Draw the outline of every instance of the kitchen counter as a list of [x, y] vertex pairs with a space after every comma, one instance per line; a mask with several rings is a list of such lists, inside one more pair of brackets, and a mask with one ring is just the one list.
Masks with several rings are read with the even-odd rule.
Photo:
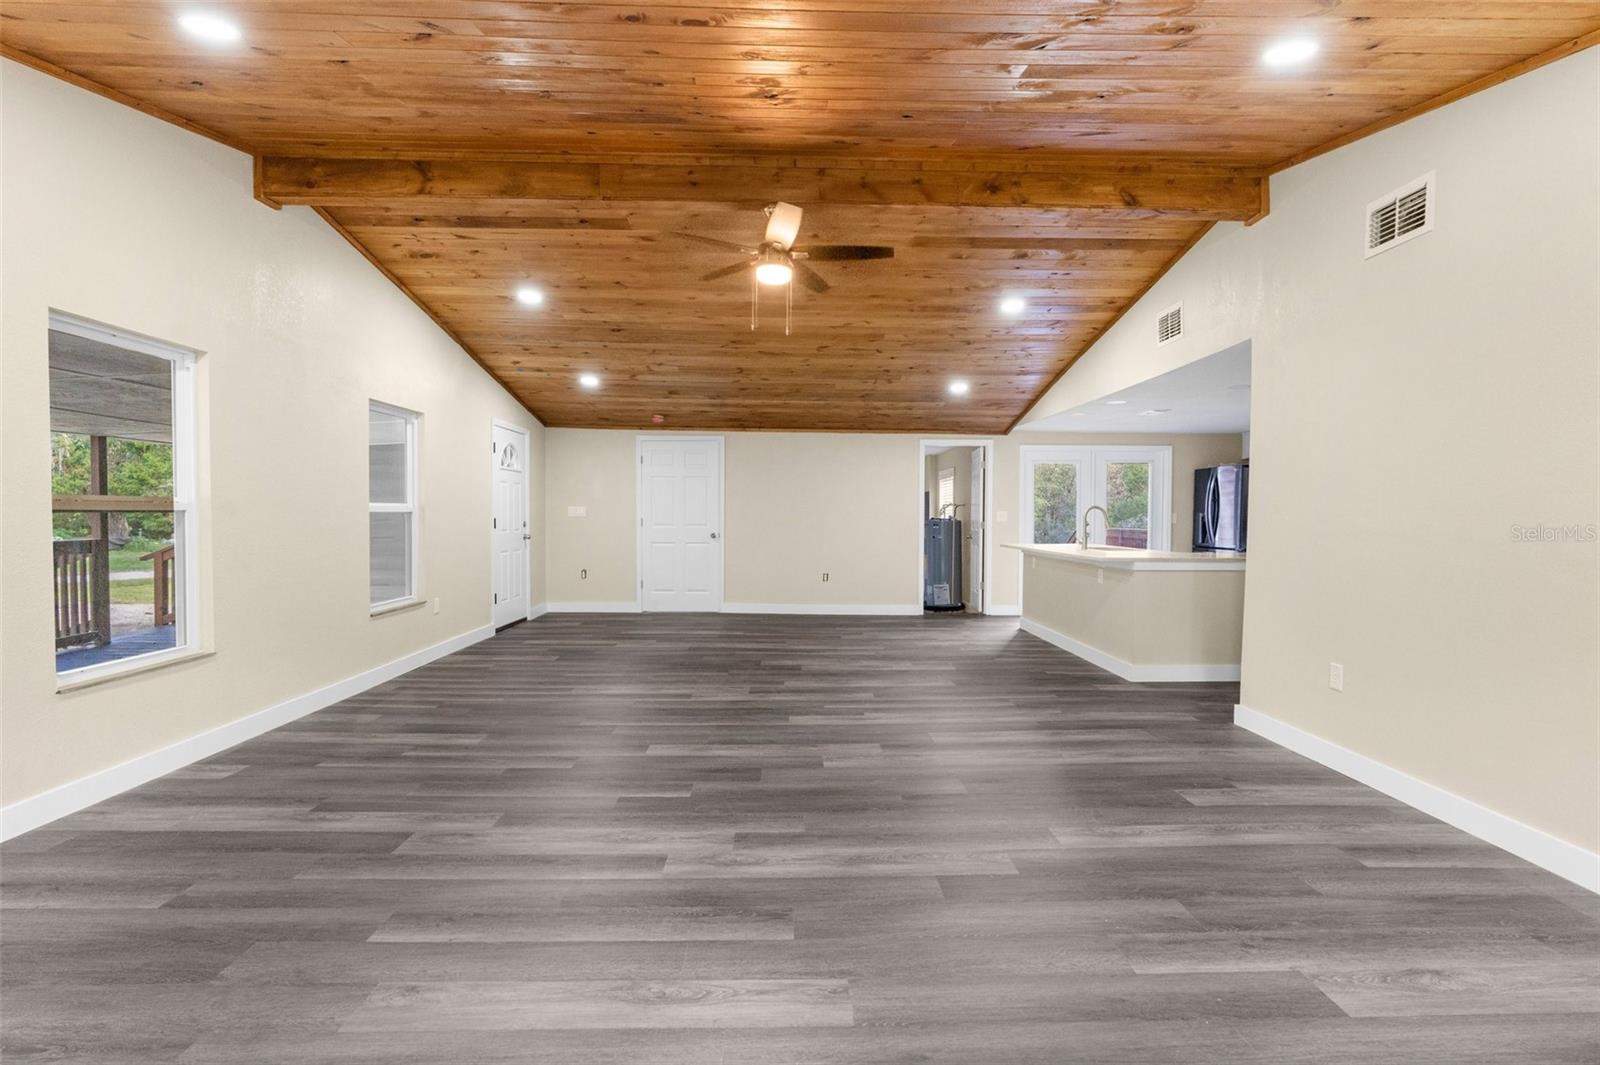
[[1087, 547], [1076, 545], [1003, 544], [1026, 555], [1109, 568], [1144, 571], [1187, 571], [1202, 570], [1213, 571], [1244, 570], [1246, 557], [1243, 553], [1197, 552], [1168, 552], [1098, 545]]
[[1100, 546], [1008, 544], [1023, 555], [1022, 630], [1130, 681], [1229, 681], [1239, 679], [1246, 558], [1237, 554], [1168, 552]]

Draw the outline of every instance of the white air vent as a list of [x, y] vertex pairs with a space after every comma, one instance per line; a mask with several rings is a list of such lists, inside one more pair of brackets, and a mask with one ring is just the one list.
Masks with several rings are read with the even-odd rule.
[[1163, 345], [1179, 337], [1183, 330], [1182, 306], [1180, 302], [1162, 313], [1159, 317], [1157, 326], [1158, 338], [1158, 345]]
[[1435, 177], [1432, 172], [1403, 186], [1394, 192], [1368, 205], [1365, 254], [1370, 257], [1430, 231], [1434, 222]]

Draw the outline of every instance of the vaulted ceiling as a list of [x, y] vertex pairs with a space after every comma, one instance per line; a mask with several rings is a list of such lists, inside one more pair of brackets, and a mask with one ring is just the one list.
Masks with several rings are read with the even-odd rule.
[[[736, 0], [711, 7], [657, 3], [528, 3], [505, 0], [219, 0], [205, 8], [239, 24], [238, 44], [202, 44], [178, 29], [174, 5], [153, 0], [8, 0], [0, 16], [4, 53], [205, 133], [258, 157], [258, 192], [266, 202], [315, 206], [548, 424], [674, 427], [1003, 432], [1071, 361], [1216, 220], [1253, 221], [1267, 210], [1263, 174], [1365, 130], [1600, 40], [1600, 1], [1555, 0]], [[893, 259], [813, 263], [829, 291], [794, 288], [794, 333], [784, 336], [782, 295], [767, 293], [754, 331], [747, 273], [699, 280], [737, 257], [681, 233], [752, 245], [763, 230], [762, 205], [783, 198], [807, 209], [799, 244], [891, 244]], [[1293, 70], [1263, 66], [1262, 49], [1290, 37], [1316, 41], [1318, 55]], [[532, 309], [511, 298], [518, 284], [537, 284], [546, 301]], [[997, 313], [1002, 294], [1026, 299], [1020, 315]], [[578, 388], [578, 372], [601, 375], [599, 391]], [[952, 378], [971, 382], [965, 398], [946, 393]]]

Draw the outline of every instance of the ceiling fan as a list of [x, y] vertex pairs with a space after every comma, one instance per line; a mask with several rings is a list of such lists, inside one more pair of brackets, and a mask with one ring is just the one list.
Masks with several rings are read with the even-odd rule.
[[794, 247], [803, 214], [801, 207], [779, 201], [764, 208], [768, 221], [762, 241], [756, 248], [682, 231], [676, 235], [698, 242], [740, 253], [744, 260], [703, 274], [700, 281], [713, 281], [752, 267], [752, 330], [757, 324], [757, 285], [789, 286], [787, 297], [791, 312], [786, 318], [785, 332], [789, 334], [792, 315], [792, 283], [797, 279], [810, 290], [819, 294], [829, 291], [831, 285], [805, 262], [860, 261], [893, 258], [895, 253], [894, 247], [878, 245], [815, 245], [803, 250]]

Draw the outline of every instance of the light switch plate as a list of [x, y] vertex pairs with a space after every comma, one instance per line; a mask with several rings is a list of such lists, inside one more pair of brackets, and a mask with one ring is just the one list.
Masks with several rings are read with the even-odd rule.
[[1330, 662], [1328, 683], [1331, 690], [1342, 692], [1344, 685], [1344, 666], [1340, 663]]
[[573, 517], [580, 518], [587, 516], [586, 506], [572, 506], [568, 505], [567, 512], [568, 517]]
[[1007, 522], [1009, 519], [1009, 515], [1007, 511], [1001, 510], [996, 512], [996, 516], [995, 520], [998, 522]]

